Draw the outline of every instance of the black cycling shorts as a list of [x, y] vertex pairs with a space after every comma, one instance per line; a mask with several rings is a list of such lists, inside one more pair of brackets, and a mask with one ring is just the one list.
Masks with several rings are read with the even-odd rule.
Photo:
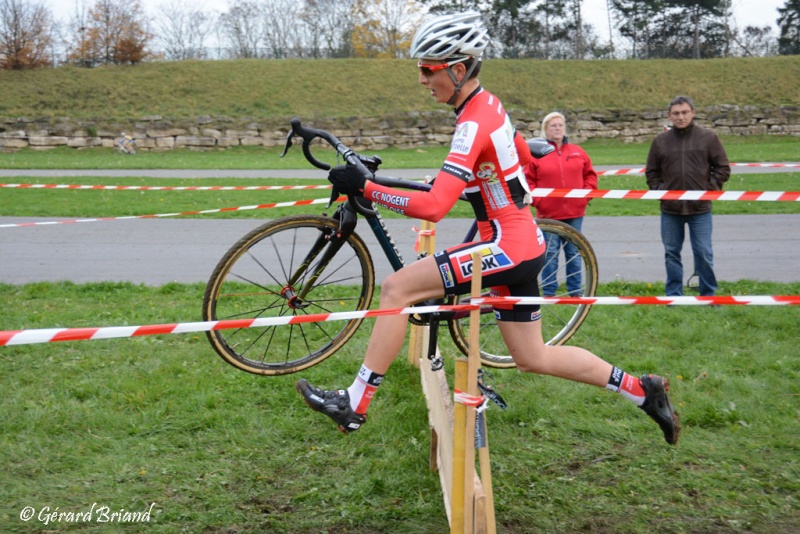
[[[470, 293], [472, 276], [472, 254], [479, 251], [482, 255], [482, 288], [490, 287], [490, 296], [495, 297], [513, 296], [518, 297], [540, 297], [538, 275], [544, 264], [544, 254], [515, 264], [497, 243], [487, 242], [463, 243], [439, 252], [434, 255], [444, 285], [445, 295], [464, 295]], [[540, 305], [510, 303], [493, 306], [496, 318], [501, 321], [518, 322], [528, 322], [540, 320]]]

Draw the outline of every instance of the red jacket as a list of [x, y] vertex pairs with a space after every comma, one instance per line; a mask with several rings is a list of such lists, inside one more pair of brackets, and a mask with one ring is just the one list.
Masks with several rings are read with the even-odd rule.
[[[590, 157], [583, 149], [576, 145], [564, 142], [562, 148], [540, 159], [532, 158], [523, 170], [530, 188], [581, 189], [597, 189], [597, 175], [593, 168]], [[578, 199], [533, 197], [533, 205], [536, 209], [536, 217], [559, 220], [572, 219], [584, 216], [589, 199]]]

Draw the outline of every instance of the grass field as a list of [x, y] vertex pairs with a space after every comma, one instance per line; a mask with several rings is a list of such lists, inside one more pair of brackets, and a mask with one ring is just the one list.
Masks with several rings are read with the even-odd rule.
[[[329, 117], [378, 116], [422, 110], [441, 109], [417, 83], [417, 69], [414, 60], [253, 60], [160, 62], [129, 66], [103, 66], [92, 70], [72, 67], [5, 72], [0, 79], [0, 117], [67, 117], [93, 120], [126, 119], [157, 115], [172, 119], [189, 118], [201, 115], [237, 117]], [[796, 55], [764, 58], [733, 58], [709, 60], [581, 61], [488, 60], [483, 67], [480, 80], [502, 100], [507, 109], [538, 111], [557, 109], [619, 109], [634, 110], [663, 109], [675, 94], [691, 94], [700, 107], [718, 104], [770, 106], [797, 105], [797, 87], [800, 76], [800, 60]]]
[[[140, 152], [133, 156], [121, 154], [109, 148], [79, 150], [63, 147], [42, 151], [27, 149], [11, 153], [0, 153], [0, 168], [13, 169], [195, 169], [233, 170], [246, 169], [314, 169], [303, 157], [300, 147], [296, 146], [281, 158], [282, 148], [239, 147], [203, 152], [179, 149], [162, 152]], [[800, 153], [797, 136], [723, 136], [722, 140], [731, 162], [800, 162]], [[645, 165], [650, 143], [637, 143], [625, 144], [615, 140], [591, 139], [582, 144], [595, 165]], [[425, 147], [411, 150], [389, 149], [376, 152], [383, 160], [383, 168], [392, 169], [420, 168], [425, 169], [438, 168], [446, 155], [448, 147]], [[335, 154], [321, 145], [313, 150], [323, 161], [336, 164]]]
[[[1, 442], [0, 530], [7, 532], [109, 531], [108, 525], [20, 520], [23, 507], [83, 513], [95, 503], [112, 511], [145, 511], [154, 503], [150, 524], [115, 525], [114, 532], [442, 533], [447, 524], [437, 475], [429, 470], [427, 414], [416, 370], [398, 357], [372, 405], [369, 424], [353, 435], [341, 435], [330, 421], [307, 409], [292, 388], [297, 375], [263, 378], [232, 369], [214, 354], [202, 333], [0, 348]], [[596, 306], [574, 340], [633, 373], [660, 372], [669, 377], [684, 429], [678, 447], [666, 446], [656, 425], [630, 403], [607, 391], [551, 378], [523, 375], [514, 370], [494, 371], [491, 382], [511, 405], [505, 412], [493, 407], [488, 414], [498, 532], [701, 533], [795, 533], [800, 527], [800, 404], [800, 361], [796, 352], [798, 309], [782, 307], [671, 308], [644, 306]], [[198, 320], [202, 285], [171, 285], [158, 288], [112, 283], [80, 284], [0, 285], [3, 328], [150, 324]], [[370, 327], [368, 322], [345, 350], [301, 375], [328, 387], [347, 385], [357, 370]], [[721, 284], [721, 294], [800, 294], [800, 285], [742, 282]], [[657, 284], [613, 284], [600, 287], [599, 294], [664, 294]], [[441, 339], [449, 371], [455, 351], [445, 338]]]

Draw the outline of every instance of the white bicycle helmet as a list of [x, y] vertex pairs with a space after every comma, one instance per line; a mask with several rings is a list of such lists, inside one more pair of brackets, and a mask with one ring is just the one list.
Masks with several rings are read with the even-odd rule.
[[417, 31], [412, 41], [410, 49], [410, 57], [420, 59], [439, 60], [469, 56], [479, 58], [489, 43], [489, 36], [479, 12], [472, 11], [468, 12], [436, 16], [421, 26]]

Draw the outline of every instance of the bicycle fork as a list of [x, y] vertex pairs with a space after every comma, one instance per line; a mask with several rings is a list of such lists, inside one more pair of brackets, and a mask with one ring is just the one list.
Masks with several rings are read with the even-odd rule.
[[[339, 220], [339, 229], [330, 228], [322, 231], [301, 263], [288, 280], [287, 285], [282, 288], [281, 296], [287, 300], [288, 306], [292, 309], [303, 309], [309, 305], [305, 300], [308, 293], [335, 256], [353, 232], [356, 225], [356, 214], [348, 204], [341, 204], [334, 214], [334, 218]], [[308, 279], [309, 267], [322, 252]], [[300, 292], [296, 294], [296, 287], [302, 280], [302, 287]]]

